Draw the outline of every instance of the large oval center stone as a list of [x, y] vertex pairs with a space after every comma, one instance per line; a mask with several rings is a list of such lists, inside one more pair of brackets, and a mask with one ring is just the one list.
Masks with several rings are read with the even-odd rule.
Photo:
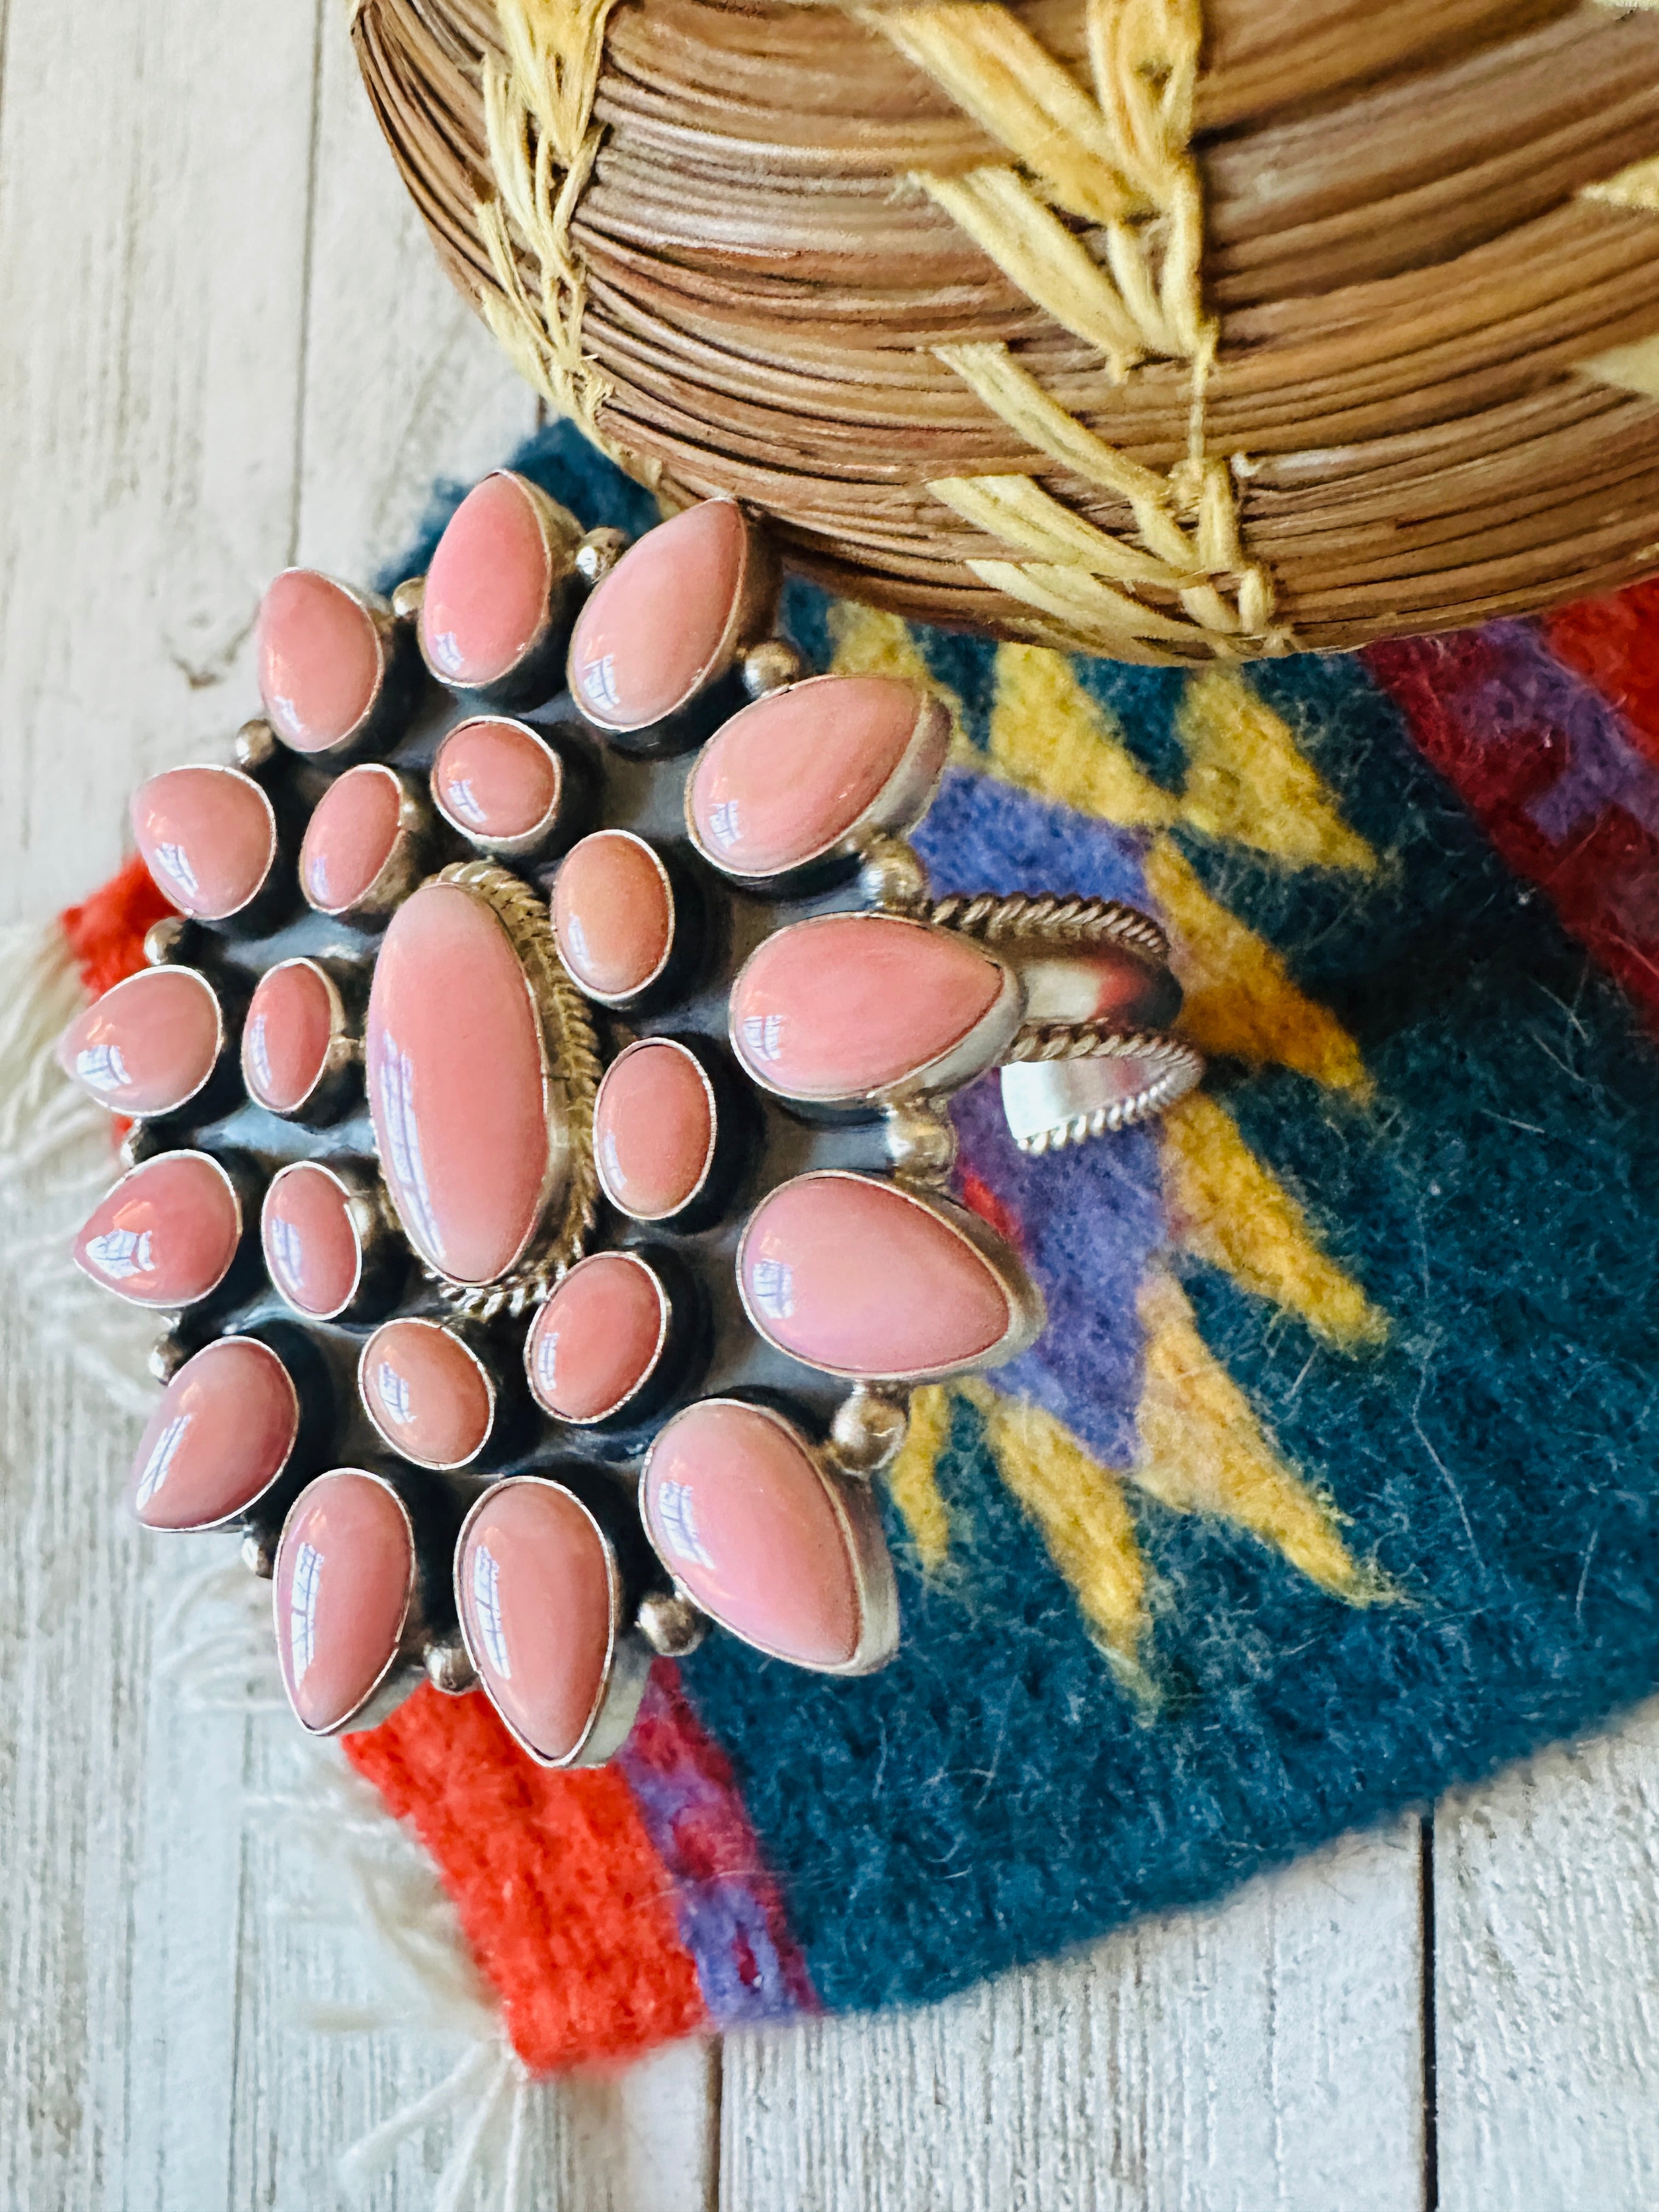
[[452, 1280], [471, 1285], [493, 1282], [510, 1269], [529, 1245], [544, 1206], [556, 1198], [549, 1163], [558, 1157], [544, 1085], [539, 1027], [528, 980], [506, 929], [483, 896], [459, 884], [440, 883], [422, 886], [398, 910], [376, 962], [366, 1030], [367, 1085], [383, 1176], [403, 1227], [420, 1255]]

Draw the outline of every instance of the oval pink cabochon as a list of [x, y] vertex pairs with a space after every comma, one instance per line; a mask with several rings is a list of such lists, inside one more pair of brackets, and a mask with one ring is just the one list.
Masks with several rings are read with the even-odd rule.
[[429, 884], [418, 890], [395, 914], [376, 963], [367, 1024], [367, 1082], [380, 1159], [400, 1221], [419, 1253], [452, 1279], [471, 1285], [489, 1283], [513, 1265], [535, 1230], [548, 1175], [550, 1146], [539, 1030], [523, 969], [503, 927], [483, 900], [457, 884]]
[[384, 1323], [366, 1343], [360, 1363], [361, 1389], [369, 1415], [394, 1447], [419, 1465], [446, 1468], [466, 1463], [483, 1447], [492, 1425], [493, 1410], [489, 1387], [480, 1360], [450, 1330], [425, 1319], [398, 1317]]
[[320, 572], [295, 568], [276, 576], [263, 598], [255, 630], [258, 687], [272, 728], [287, 744], [303, 754], [325, 750], [345, 739], [365, 718], [375, 699], [383, 666], [380, 641], [374, 620], [353, 592]]

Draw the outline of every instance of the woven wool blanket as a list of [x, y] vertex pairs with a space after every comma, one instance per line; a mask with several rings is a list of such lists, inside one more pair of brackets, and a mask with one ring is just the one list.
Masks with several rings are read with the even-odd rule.
[[[931, 684], [957, 718], [955, 763], [919, 838], [939, 892], [1054, 888], [1145, 904], [1168, 927], [1208, 1081], [1161, 1124], [1034, 1160], [1016, 1151], [987, 1083], [960, 1097], [960, 1195], [1018, 1243], [1048, 1300], [1046, 1335], [995, 1380], [921, 1391], [908, 1444], [882, 1486], [905, 1622], [897, 1660], [864, 1680], [803, 1675], [718, 1635], [678, 1667], [660, 1662], [626, 1748], [603, 1771], [548, 1773], [518, 1751], [483, 1698], [421, 1692], [343, 1752], [431, 1851], [520, 2060], [538, 2072], [740, 2023], [931, 1999], [1161, 1909], [1215, 1896], [1255, 1871], [1587, 1726], [1659, 1686], [1659, 587], [1458, 635], [1202, 672], [1136, 669], [917, 629], [794, 585], [787, 624], [818, 667], [897, 672]], [[64, 921], [90, 988], [129, 973], [160, 901], [132, 869]], [[654, 520], [648, 501], [564, 430], [513, 459], [593, 525]], [[387, 574], [419, 568], [459, 488], [437, 501], [428, 541]]]

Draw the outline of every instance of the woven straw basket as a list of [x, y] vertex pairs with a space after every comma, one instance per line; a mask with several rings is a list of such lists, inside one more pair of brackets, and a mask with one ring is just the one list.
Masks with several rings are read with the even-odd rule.
[[451, 272], [541, 392], [669, 501], [728, 491], [772, 517], [794, 562], [836, 589], [923, 618], [1147, 662], [1352, 647], [1380, 635], [1446, 628], [1614, 586], [1659, 565], [1659, 15], [1588, 0], [897, 0], [871, 6], [691, 0], [358, 0], [354, 38], [380, 121]]

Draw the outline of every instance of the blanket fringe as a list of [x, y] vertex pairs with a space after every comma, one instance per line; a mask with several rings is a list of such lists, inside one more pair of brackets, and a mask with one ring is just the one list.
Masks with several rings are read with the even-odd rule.
[[[538, 2102], [554, 2090], [531, 2075], [514, 2052], [427, 1852], [330, 1741], [293, 1741], [289, 1781], [282, 1790], [246, 1800], [247, 1813], [267, 1817], [295, 1846], [303, 1868], [301, 1894], [272, 1902], [271, 1911], [356, 1942], [377, 1996], [363, 2004], [313, 2004], [300, 2019], [313, 2032], [340, 2037], [392, 2032], [460, 2041], [463, 2055], [443, 2080], [389, 2114], [337, 2159], [340, 2186], [354, 2194], [367, 2191], [407, 2144], [446, 2131], [449, 2153], [434, 2182], [431, 2212], [459, 2212], [465, 2203], [492, 2212], [530, 2212], [528, 2154]], [[269, 1587], [236, 1564], [216, 1561], [191, 1576], [174, 1594], [156, 1629], [157, 1670], [187, 1710], [287, 1714], [270, 1630]], [[537, 2207], [552, 2210], [543, 2179]]]

